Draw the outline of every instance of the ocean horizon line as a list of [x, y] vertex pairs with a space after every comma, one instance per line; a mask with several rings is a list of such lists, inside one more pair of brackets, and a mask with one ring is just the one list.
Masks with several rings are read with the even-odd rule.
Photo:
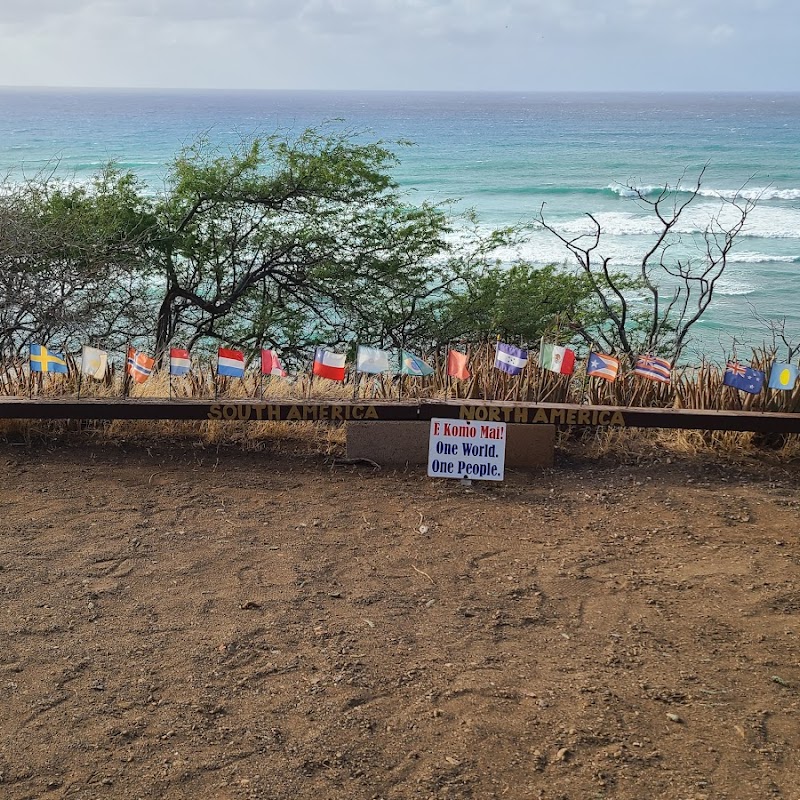
[[692, 98], [704, 96], [734, 97], [769, 96], [791, 97], [800, 95], [800, 90], [760, 89], [743, 90], [715, 89], [590, 89], [458, 89], [346, 88], [252, 88], [230, 87], [184, 87], [53, 85], [36, 84], [26, 85], [0, 84], [0, 92], [70, 92], [91, 93], [98, 92], [139, 94], [144, 93], [165, 93], [226, 94], [231, 93], [247, 95], [286, 94], [328, 95], [341, 94], [366, 95], [462, 95], [466, 96], [487, 95], [528, 97], [533, 96], [551, 97], [555, 96], [596, 97], [606, 96]]

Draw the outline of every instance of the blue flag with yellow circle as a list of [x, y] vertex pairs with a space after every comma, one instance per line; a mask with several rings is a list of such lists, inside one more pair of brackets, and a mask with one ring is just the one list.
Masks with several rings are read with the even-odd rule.
[[794, 365], [782, 363], [775, 363], [772, 368], [768, 385], [769, 389], [791, 390], [794, 388], [798, 375], [798, 368]]

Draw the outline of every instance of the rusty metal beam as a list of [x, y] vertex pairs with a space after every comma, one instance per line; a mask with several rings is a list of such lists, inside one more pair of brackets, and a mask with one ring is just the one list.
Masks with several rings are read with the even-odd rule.
[[464, 420], [594, 427], [630, 427], [744, 431], [768, 433], [800, 433], [800, 414], [785, 413], [595, 406], [543, 403], [487, 402], [467, 400], [404, 402], [378, 401], [236, 400], [214, 402], [193, 400], [125, 399], [41, 399], [8, 398], [0, 400], [0, 419], [159, 420], [319, 421], [336, 422], [351, 420], [368, 421], [425, 421], [435, 417]]

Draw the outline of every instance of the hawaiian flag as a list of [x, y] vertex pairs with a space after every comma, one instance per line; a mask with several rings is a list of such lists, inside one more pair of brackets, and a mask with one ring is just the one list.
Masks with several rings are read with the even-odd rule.
[[136, 351], [133, 347], [129, 347], [127, 353], [126, 374], [131, 376], [136, 383], [144, 383], [150, 376], [154, 367], [155, 359], [142, 352]]
[[518, 375], [522, 373], [528, 361], [528, 354], [527, 350], [502, 342], [497, 342], [496, 355], [494, 367], [510, 375]]
[[344, 381], [345, 377], [345, 369], [346, 355], [336, 353], [329, 351], [321, 347], [315, 349], [313, 368], [313, 375], [324, 378], [336, 381]]
[[223, 348], [219, 348], [218, 353], [218, 360], [217, 375], [225, 377], [236, 377], [241, 378], [244, 376], [245, 366], [244, 356], [243, 352], [236, 350]]
[[453, 377], [462, 380], [466, 380], [470, 378], [471, 374], [468, 368], [468, 355], [458, 352], [460, 351], [450, 350], [448, 352], [447, 373], [449, 377]]
[[170, 375], [179, 376], [185, 375], [189, 373], [191, 369], [191, 360], [189, 351], [181, 348], [170, 348]]
[[735, 361], [727, 361], [726, 369], [723, 378], [723, 384], [742, 391], [753, 394], [758, 394], [762, 389], [765, 378], [765, 373], [759, 370], [742, 365]]
[[668, 360], [647, 354], [649, 355], [640, 355], [637, 359], [634, 369], [635, 374], [647, 379], [665, 383], [670, 383], [671, 364]]
[[261, 349], [261, 374], [280, 377], [286, 377], [287, 373], [282, 364], [276, 352], [270, 349]]
[[591, 352], [589, 358], [586, 373], [588, 377], [599, 377], [612, 382], [616, 379], [620, 363], [618, 359], [608, 355]]

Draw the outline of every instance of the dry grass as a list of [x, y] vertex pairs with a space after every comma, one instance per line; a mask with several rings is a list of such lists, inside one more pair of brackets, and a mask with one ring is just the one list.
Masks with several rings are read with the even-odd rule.
[[[211, 365], [198, 365], [190, 376], [170, 379], [166, 374], [156, 374], [143, 384], [130, 384], [126, 389], [131, 398], [215, 400], [346, 400], [350, 399], [413, 400], [441, 398], [610, 405], [637, 407], [800, 412], [800, 382], [793, 391], [763, 390], [759, 395], [747, 395], [723, 385], [723, 369], [708, 363], [673, 371], [672, 383], [667, 386], [625, 372], [614, 383], [586, 377], [583, 366], [571, 377], [540, 369], [532, 358], [521, 375], [512, 377], [494, 368], [495, 345], [485, 342], [470, 351], [471, 378], [463, 382], [447, 378], [445, 351], [429, 355], [435, 371], [429, 378], [357, 375], [343, 383], [300, 376], [287, 380], [250, 374], [243, 379], [215, 379]], [[340, 449], [344, 441], [344, 427], [335, 424], [216, 421], [90, 421], [0, 420], [0, 436], [19, 441], [59, 438], [77, 433], [107, 441], [144, 441], [183, 440], [209, 446], [230, 444], [246, 448], [283, 447], [328, 454]], [[734, 457], [751, 454], [766, 447], [789, 461], [800, 457], [800, 436], [766, 438], [750, 433], [698, 431], [657, 431], [598, 429], [581, 433], [581, 441], [595, 454], [636, 450], [642, 447], [663, 447], [680, 454], [691, 454], [710, 449]], [[110, 372], [104, 381], [78, 378], [77, 366], [72, 362], [70, 375], [27, 375], [24, 363], [14, 362], [0, 367], [0, 397], [54, 397], [107, 398], [123, 396], [122, 374]], [[752, 365], [767, 372], [776, 354], [757, 350], [751, 360]]]

